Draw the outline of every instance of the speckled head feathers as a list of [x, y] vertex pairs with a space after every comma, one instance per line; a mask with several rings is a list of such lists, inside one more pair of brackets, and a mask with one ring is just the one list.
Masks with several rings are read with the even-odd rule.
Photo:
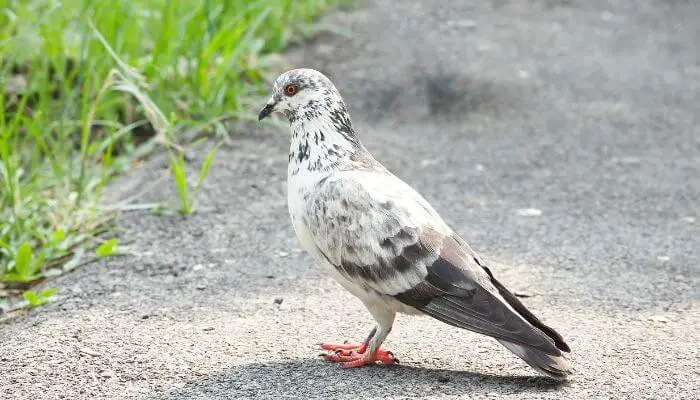
[[316, 70], [303, 68], [288, 71], [282, 74], [276, 79], [271, 96], [259, 115], [260, 121], [274, 112], [280, 113], [290, 121], [290, 175], [296, 175], [300, 170], [323, 171], [332, 168], [344, 168], [349, 166], [370, 165], [371, 157], [361, 144], [354, 131], [347, 108], [339, 92], [331, 81], [324, 75]]
[[297, 85], [301, 89], [312, 90], [327, 89], [337, 92], [335, 87], [328, 77], [316, 70], [305, 68], [300, 68], [287, 71], [278, 76], [273, 89], [275, 94], [282, 94], [282, 91], [285, 86], [291, 84]]
[[301, 68], [284, 72], [276, 79], [270, 99], [260, 113], [259, 119], [263, 119], [272, 113], [277, 112], [283, 115], [292, 122], [299, 118], [311, 119], [322, 114], [324, 110], [331, 110], [339, 108], [345, 108], [342, 98], [332, 82], [322, 73], [313, 69]]

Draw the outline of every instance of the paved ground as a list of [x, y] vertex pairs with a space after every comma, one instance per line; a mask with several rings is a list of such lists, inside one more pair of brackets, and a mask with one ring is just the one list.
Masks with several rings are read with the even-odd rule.
[[[144, 211], [125, 214], [121, 226], [134, 254], [83, 268], [54, 282], [62, 292], [54, 304], [0, 325], [0, 398], [41, 399], [142, 398], [146, 399], [337, 398], [628, 398], [700, 398], [700, 272], [700, 47], [700, 5], [692, 0], [402, 1], [376, 0], [363, 9], [327, 19], [353, 33], [352, 38], [328, 37], [291, 53], [290, 62], [314, 66], [333, 76], [349, 103], [365, 144], [389, 167], [420, 190], [471, 244], [495, 263], [494, 271], [513, 289], [533, 295], [525, 303], [569, 340], [576, 373], [568, 384], [557, 386], [542, 378], [492, 340], [423, 318], [400, 317], [386, 345], [403, 361], [399, 367], [341, 370], [316, 358], [315, 342], [361, 339], [373, 324], [361, 305], [320, 273], [299, 250], [287, 217], [285, 194], [287, 134], [282, 132], [250, 130], [220, 153], [195, 217], [155, 217]], [[131, 194], [163, 174], [164, 160], [158, 157], [111, 189], [120, 196]], [[143, 202], [167, 198], [170, 187], [151, 193]], [[518, 209], [541, 209], [541, 216], [520, 216]]]

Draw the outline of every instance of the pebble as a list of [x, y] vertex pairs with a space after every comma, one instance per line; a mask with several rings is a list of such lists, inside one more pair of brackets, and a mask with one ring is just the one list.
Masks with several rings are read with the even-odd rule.
[[534, 208], [527, 208], [525, 209], [521, 209], [517, 210], [517, 214], [520, 216], [533, 217], [540, 216], [542, 215], [542, 211], [538, 209]]
[[453, 20], [447, 21], [446, 25], [452, 27], [465, 28], [474, 28], [478, 25], [477, 24], [475, 20], [466, 19], [464, 20]]
[[80, 352], [87, 355], [98, 357], [102, 355], [98, 352], [94, 350], [87, 348], [82, 348], [81, 347]]

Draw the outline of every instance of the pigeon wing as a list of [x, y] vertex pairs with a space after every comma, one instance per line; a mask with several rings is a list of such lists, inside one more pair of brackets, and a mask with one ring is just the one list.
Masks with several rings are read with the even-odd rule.
[[345, 278], [359, 286], [383, 296], [389, 296], [448, 324], [555, 354], [570, 350], [558, 334], [538, 320], [516, 297], [497, 281], [465, 242], [453, 233], [427, 201], [401, 180], [386, 172], [347, 171], [339, 173], [319, 183], [308, 201], [307, 225], [319, 251]]

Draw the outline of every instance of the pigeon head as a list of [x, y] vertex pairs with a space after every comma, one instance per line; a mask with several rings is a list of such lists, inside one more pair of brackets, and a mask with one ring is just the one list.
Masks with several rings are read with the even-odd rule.
[[325, 111], [329, 112], [340, 107], [345, 108], [341, 97], [334, 85], [324, 74], [316, 70], [303, 68], [288, 71], [283, 73], [276, 79], [271, 97], [259, 114], [259, 121], [276, 112], [283, 115], [291, 122], [303, 118], [309, 120], [323, 115]]
[[[340, 165], [339, 160], [355, 162], [365, 151], [355, 133], [344, 101], [332, 82], [324, 74], [312, 69], [294, 69], [281, 74], [275, 81], [271, 96], [259, 114], [259, 121], [274, 113], [282, 114], [290, 123], [290, 146], [289, 161], [297, 173], [303, 163], [305, 170], [321, 170]], [[362, 160], [369, 160], [370, 156], [365, 156]]]

